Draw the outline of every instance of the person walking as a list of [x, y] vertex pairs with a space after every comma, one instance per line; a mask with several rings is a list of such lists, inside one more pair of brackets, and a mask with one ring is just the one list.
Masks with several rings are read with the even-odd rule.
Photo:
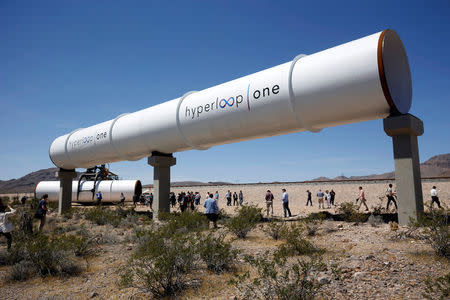
[[320, 208], [324, 209], [324, 194], [321, 190], [320, 188], [317, 194], [317, 197], [319, 205], [319, 210]]
[[357, 200], [359, 200], [360, 203], [358, 209], [358, 211], [363, 203], [366, 208], [365, 211], [368, 211], [369, 209], [366, 203], [365, 194], [365, 193], [362, 187], [360, 185], [359, 190], [359, 194]]
[[205, 200], [204, 204], [205, 210], [205, 214], [208, 219], [213, 222], [214, 226], [214, 228], [218, 228], [217, 223], [219, 209], [217, 204], [216, 200], [213, 199], [213, 195], [211, 193], [208, 198]]
[[330, 209], [331, 207], [331, 196], [328, 190], [326, 190], [325, 193], [325, 197], [327, 201], [327, 209]]
[[397, 192], [393, 191], [393, 185], [391, 184], [389, 184], [387, 189], [386, 191], [386, 195], [388, 200], [387, 203], [386, 210], [389, 211], [389, 207], [391, 202], [393, 202], [395, 206], [395, 209], [399, 209], [398, 208], [395, 198], [396, 197], [396, 193]]
[[238, 204], [238, 196], [236, 192], [234, 192], [233, 195], [233, 206], [239, 205]]
[[438, 195], [438, 190], [437, 192], [436, 186], [433, 186], [431, 190], [430, 191], [431, 199], [432, 199], [430, 207], [431, 210], [433, 207], [433, 203], [436, 202], [438, 206], [439, 209], [443, 208], [441, 207]]
[[120, 204], [124, 204], [125, 200], [125, 196], [124, 196], [123, 192], [121, 192], [120, 197]]
[[133, 198], [133, 205], [136, 206], [139, 201], [139, 196], [136, 194], [134, 194], [132, 200]]
[[40, 222], [39, 231], [42, 231], [46, 221], [46, 216], [48, 209], [47, 204], [48, 194], [44, 194], [39, 202], [37, 210], [35, 214], [35, 218], [40, 219]]
[[240, 190], [239, 195], [239, 205], [241, 205], [242, 207], [243, 203], [243, 194], [242, 190]]
[[[7, 241], [7, 249], [9, 250], [11, 247], [12, 241], [12, 237], [11, 233], [13, 229], [13, 225], [10, 219], [11, 216], [15, 214], [16, 210], [14, 209], [10, 206], [4, 206], [1, 202], [0, 209], [0, 235], [2, 235], [6, 237]], [[10, 211], [6, 212], [7, 207], [10, 209]]]
[[287, 194], [286, 189], [283, 188], [282, 191], [283, 192], [282, 197], [282, 201], [284, 213], [284, 217], [286, 218], [286, 210], [288, 213], [290, 218], [292, 216], [291, 212], [289, 208], [289, 203], [288, 192]]
[[196, 192], [195, 195], [195, 205], [199, 205], [200, 203], [201, 196], [199, 192]]
[[215, 194], [215, 200], [217, 201], [217, 205], [219, 202], [219, 193], [217, 190]]
[[228, 190], [225, 196], [227, 201], [227, 206], [231, 206], [231, 198], [232, 196], [230, 190]]
[[330, 191], [331, 199], [330, 198], [331, 205], [336, 206], [335, 203], [335, 196], [336, 194], [333, 189]]
[[150, 193], [150, 195], [148, 197], [148, 203], [151, 210], [153, 210], [152, 206], [153, 204], [154, 197], [152, 193]]
[[271, 210], [270, 214], [272, 218], [273, 216], [273, 203], [274, 197], [270, 190], [267, 190], [265, 197], [266, 204], [267, 216], [268, 218], [270, 209], [272, 209]]
[[307, 207], [309, 202], [311, 206], [313, 206], [312, 203], [312, 193], [308, 190], [306, 191], [307, 195], [307, 200], [306, 205]]
[[176, 202], [176, 197], [174, 192], [171, 192], [170, 195], [170, 199], [172, 209], [174, 206], [175, 208]]
[[102, 200], [102, 192], [100, 191], [99, 190], [96, 194], [97, 204], [100, 204]]
[[27, 198], [28, 197], [24, 195], [21, 199], [22, 206], [23, 205], [25, 205]]

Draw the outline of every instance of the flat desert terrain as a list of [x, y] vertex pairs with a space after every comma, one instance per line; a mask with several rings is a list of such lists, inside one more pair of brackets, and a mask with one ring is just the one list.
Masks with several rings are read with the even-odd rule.
[[[358, 195], [358, 187], [362, 186], [365, 192], [367, 203], [370, 209], [379, 206], [386, 207], [387, 201], [385, 193], [389, 183], [393, 184], [395, 190], [395, 182], [383, 180], [365, 181], [331, 182], [298, 183], [248, 184], [243, 185], [201, 186], [196, 186], [172, 187], [171, 190], [176, 194], [189, 191], [199, 192], [202, 196], [201, 200], [203, 204], [207, 192], [214, 193], [219, 191], [219, 208], [224, 210], [228, 213], [233, 213], [235, 208], [227, 206], [225, 195], [228, 190], [239, 193], [242, 189], [244, 197], [244, 203], [253, 204], [265, 209], [265, 194], [267, 190], [271, 190], [274, 195], [274, 216], [283, 216], [283, 211], [281, 199], [282, 191], [280, 190], [284, 187], [289, 195], [289, 204], [292, 214], [297, 215], [303, 215], [313, 212], [319, 212], [317, 197], [315, 196], [319, 189], [323, 191], [332, 189], [336, 192], [335, 205], [345, 202], [354, 202]], [[442, 205], [450, 206], [450, 179], [431, 180], [422, 179], [422, 187], [425, 210], [428, 210], [428, 207], [431, 202], [430, 191], [433, 185], [437, 187], [440, 200]], [[313, 207], [309, 206], [305, 207], [307, 195], [306, 190], [310, 190], [312, 193]], [[392, 203], [389, 208], [393, 211], [395, 207]], [[334, 213], [334, 207], [329, 212]], [[365, 208], [361, 206], [361, 211]]]

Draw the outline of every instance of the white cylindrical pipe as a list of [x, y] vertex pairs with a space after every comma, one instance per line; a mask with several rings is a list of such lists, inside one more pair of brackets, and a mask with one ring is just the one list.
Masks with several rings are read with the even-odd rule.
[[[102, 191], [102, 202], [116, 202], [120, 201], [120, 196], [122, 192], [125, 197], [125, 201], [132, 201], [133, 195], [140, 195], [142, 192], [142, 186], [140, 180], [104, 180], [96, 183], [95, 192]], [[92, 189], [95, 181], [82, 181], [80, 184], [80, 192], [77, 201], [77, 195], [78, 181], [72, 181], [72, 202], [85, 203], [91, 203], [96, 200], [96, 196], [92, 201]], [[60, 181], [41, 181], [36, 185], [35, 192], [35, 197], [40, 198], [46, 193], [49, 197], [49, 201], [58, 201], [60, 185]]]
[[55, 139], [50, 147], [50, 159], [60, 168], [71, 169], [124, 160], [136, 160], [150, 155], [153, 151], [171, 153], [193, 149], [207, 149], [211, 146], [307, 130], [315, 132], [327, 127], [387, 117], [391, 113], [407, 113], [411, 105], [412, 92], [411, 79], [407, 55], [399, 36], [392, 30], [387, 30], [311, 55], [300, 55], [290, 62], [197, 92], [188, 93], [181, 97], [134, 113], [121, 115], [115, 119], [73, 132]]

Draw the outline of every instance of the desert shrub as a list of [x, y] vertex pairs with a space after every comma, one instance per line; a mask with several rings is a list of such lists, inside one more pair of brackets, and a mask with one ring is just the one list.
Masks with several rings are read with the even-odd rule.
[[59, 202], [57, 201], [47, 201], [47, 205], [48, 209], [50, 209], [54, 211], [58, 210], [59, 204]]
[[310, 213], [306, 218], [302, 219], [307, 222], [312, 221], [316, 221], [316, 220], [321, 222], [327, 218], [327, 214], [324, 212], [318, 212], [314, 213]]
[[272, 220], [267, 223], [267, 224], [268, 225], [263, 228], [263, 231], [275, 240], [278, 240], [282, 235], [286, 228], [285, 222], [277, 222]]
[[312, 274], [313, 270], [317, 270], [323, 264], [318, 256], [307, 260], [298, 260], [294, 263], [288, 265], [285, 259], [279, 260], [274, 258], [270, 258], [267, 252], [262, 257], [256, 258], [248, 255], [245, 259], [256, 271], [256, 276], [251, 276], [249, 271], [241, 275], [237, 275], [229, 282], [238, 288], [243, 295], [243, 299], [280, 299], [284, 300], [303, 299], [314, 299], [320, 287], [318, 283], [314, 282]]
[[366, 218], [365, 214], [358, 212], [358, 211], [353, 203], [349, 202], [343, 202], [345, 203], [341, 203], [338, 209], [339, 214], [342, 214], [343, 220], [343, 221], [350, 222], [354, 222], [358, 223], [363, 222], [367, 219]]
[[98, 206], [94, 208], [86, 211], [85, 216], [86, 219], [98, 225], [103, 225], [110, 224], [116, 227], [120, 224], [122, 217], [123, 216], [119, 215], [116, 211], [100, 206]]
[[26, 273], [25, 266], [31, 266], [34, 268], [29, 268], [30, 273], [34, 272], [42, 276], [51, 275], [56, 275], [61, 276], [78, 274], [82, 269], [73, 261], [73, 254], [72, 245], [59, 236], [51, 236], [40, 233], [35, 233], [34, 234], [22, 235], [16, 234], [14, 246], [12, 248], [10, 254], [10, 261], [15, 265], [19, 263], [23, 264], [17, 267], [17, 272]]
[[10, 197], [8, 196], [1, 196], [0, 199], [3, 204], [3, 205], [7, 205], [9, 203]]
[[321, 223], [322, 225], [322, 220], [318, 219], [309, 219], [307, 218], [303, 220], [304, 227], [307, 235], [310, 236], [314, 236], [317, 232], [319, 230]]
[[419, 218], [415, 221], [411, 219], [409, 226], [414, 233], [417, 228], [423, 227], [423, 231], [421, 233], [421, 238], [427, 240], [435, 251], [437, 255], [445, 257], [450, 259], [450, 230], [448, 222], [448, 214], [445, 212], [440, 212], [432, 211], [428, 217], [424, 215]]
[[285, 243], [279, 246], [277, 250], [274, 255], [279, 258], [284, 256], [301, 255], [311, 255], [317, 253], [323, 253], [323, 249], [318, 248], [304, 237], [303, 228], [299, 225], [295, 224], [291, 224], [291, 226], [284, 231], [282, 237], [285, 241]]
[[19, 200], [19, 196], [13, 196], [12, 201], [13, 199], [12, 204], [13, 205], [17, 205], [21, 204]]
[[208, 269], [214, 271], [212, 272], [220, 273], [226, 270], [230, 270], [236, 259], [238, 251], [233, 249], [232, 248], [231, 242], [225, 242], [225, 236], [226, 235], [222, 234], [216, 237], [209, 235], [202, 235], [197, 245], [197, 250], [199, 254], [201, 259], [206, 263]]
[[437, 299], [438, 296], [440, 300], [449, 299], [450, 295], [450, 272], [445, 275], [434, 279], [429, 278], [425, 280], [425, 291], [422, 295], [427, 299]]
[[261, 220], [261, 213], [262, 209], [257, 207], [253, 205], [244, 205], [237, 209], [237, 214], [228, 220], [225, 225], [228, 229], [228, 230], [234, 234], [239, 238], [244, 239], [250, 230], [256, 227], [257, 223]]
[[14, 264], [11, 268], [11, 270], [9, 275], [11, 280], [16, 281], [24, 281], [35, 276], [38, 272], [38, 271], [33, 263], [29, 261], [24, 260]]
[[162, 230], [167, 231], [167, 234], [173, 234], [181, 232], [186, 232], [199, 231], [204, 230], [209, 228], [209, 221], [205, 215], [197, 212], [186, 211], [181, 213], [175, 214], [170, 214], [166, 215], [167, 223], [163, 226]]
[[192, 235], [178, 234], [170, 234], [166, 231], [159, 230], [137, 231], [137, 238], [139, 244], [127, 265], [122, 272], [119, 284], [122, 287], [134, 287], [159, 297], [171, 295], [176, 295], [186, 287], [190, 281], [188, 277], [189, 272], [195, 267], [196, 259], [196, 247], [195, 240]]

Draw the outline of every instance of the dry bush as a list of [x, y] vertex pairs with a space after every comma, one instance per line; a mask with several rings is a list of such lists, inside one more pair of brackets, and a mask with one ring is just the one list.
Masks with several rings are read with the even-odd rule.
[[230, 281], [243, 295], [243, 299], [279, 299], [283, 300], [300, 299], [314, 299], [320, 287], [321, 286], [312, 279], [312, 272], [322, 267], [323, 265], [319, 256], [313, 256], [304, 260], [298, 260], [292, 264], [288, 264], [286, 257], [282, 259], [271, 257], [267, 251], [262, 257], [247, 256], [245, 259], [255, 271], [256, 275], [253, 275], [248, 271], [242, 275], [235, 275], [235, 278]]
[[286, 224], [283, 220], [283, 222], [277, 222], [272, 219], [267, 224], [267, 226], [263, 227], [263, 231], [275, 240], [277, 240], [281, 237], [283, 233], [286, 229]]
[[243, 239], [247, 236], [248, 232], [255, 228], [258, 222], [260, 222], [262, 218], [261, 213], [262, 209], [257, 207], [253, 205], [244, 205], [236, 209], [237, 213], [236, 215], [232, 217], [227, 221], [225, 225], [229, 231], [236, 235], [238, 238]]
[[219, 273], [227, 270], [231, 270], [236, 260], [237, 255], [239, 251], [232, 248], [231, 242], [225, 241], [225, 233], [215, 237], [209, 234], [202, 234], [197, 244], [197, 251], [201, 258], [206, 264], [208, 269], [214, 272]]

